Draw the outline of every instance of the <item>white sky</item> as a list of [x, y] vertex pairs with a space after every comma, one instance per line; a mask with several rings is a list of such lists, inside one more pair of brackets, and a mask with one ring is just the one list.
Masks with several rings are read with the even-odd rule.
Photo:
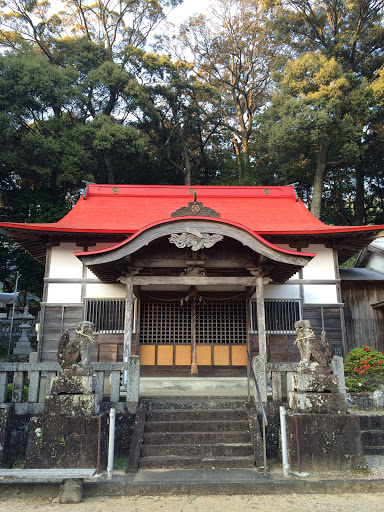
[[210, 0], [184, 0], [184, 2], [173, 10], [169, 16], [167, 21], [177, 24], [181, 23], [191, 16], [195, 14], [208, 12], [208, 8], [211, 2]]

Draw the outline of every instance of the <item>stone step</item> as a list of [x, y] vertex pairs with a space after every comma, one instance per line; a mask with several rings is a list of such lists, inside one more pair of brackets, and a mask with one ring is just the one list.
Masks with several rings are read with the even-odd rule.
[[205, 409], [167, 409], [163, 410], [150, 410], [147, 414], [146, 420], [150, 422], [157, 421], [161, 422], [168, 421], [174, 421], [176, 415], [177, 421], [213, 421], [220, 420], [218, 421], [231, 420], [240, 420], [247, 421], [247, 413], [245, 409], [215, 409], [211, 410]]
[[193, 421], [189, 420], [181, 421], [175, 421], [147, 421], [145, 425], [145, 432], [185, 432], [183, 431], [192, 432], [217, 432], [240, 431], [245, 431], [249, 430], [248, 421], [213, 420], [211, 421]]
[[248, 415], [245, 400], [222, 398], [203, 399], [195, 397], [174, 399], [169, 397], [160, 400], [152, 399], [148, 401], [148, 408], [140, 453], [139, 468], [159, 469], [222, 468], [249, 468], [255, 466], [255, 457], [249, 429]]
[[245, 375], [246, 371], [244, 367], [244, 376], [240, 377], [223, 376], [219, 377], [185, 376], [169, 377], [163, 377], [159, 376], [153, 377], [141, 377], [140, 382], [140, 395], [147, 397], [180, 397], [178, 396], [191, 397], [197, 396], [204, 397], [247, 397], [248, 393], [247, 379]]
[[164, 432], [146, 432], [143, 436], [143, 444], [165, 444], [169, 445], [174, 444], [197, 444], [202, 443], [207, 444], [230, 443], [248, 443], [250, 440], [250, 436], [249, 432], [239, 431], [234, 431], [232, 432]]
[[206, 469], [216, 468], [215, 469], [221, 468], [223, 469], [238, 468], [250, 468], [255, 467], [255, 460], [253, 456], [231, 457], [210, 457], [202, 459], [202, 467]]
[[139, 463], [139, 469], [197, 469], [202, 468], [202, 461], [201, 457], [191, 456], [187, 457], [177, 456], [163, 456], [159, 457], [153, 456], [155, 457], [144, 457], [140, 458]]
[[384, 455], [384, 446], [363, 446], [363, 451], [365, 455]]
[[139, 469], [198, 469], [202, 468], [207, 469], [216, 468], [251, 468], [255, 466], [255, 462], [253, 457], [208, 457], [204, 458], [196, 457], [181, 457], [175, 456], [173, 457], [145, 457], [140, 459], [139, 464]]
[[362, 431], [373, 430], [384, 430], [384, 415], [360, 415], [360, 427]]
[[235, 410], [245, 410], [246, 402], [242, 400], [219, 399], [219, 398], [209, 400], [205, 399], [193, 398], [184, 399], [180, 398], [181, 399], [169, 399], [157, 400], [153, 399], [149, 401], [149, 411], [160, 410], [209, 410], [207, 411], [216, 410], [228, 409]]
[[249, 443], [223, 443], [221, 444], [188, 444], [166, 445], [142, 445], [140, 453], [141, 457], [166, 456], [191, 456], [191, 455], [203, 457], [213, 457], [217, 456], [226, 457], [232, 457], [253, 456], [253, 446]]
[[364, 447], [373, 446], [379, 446], [384, 445], [384, 430], [371, 430], [367, 431], [362, 431], [361, 433], [361, 437], [362, 443]]

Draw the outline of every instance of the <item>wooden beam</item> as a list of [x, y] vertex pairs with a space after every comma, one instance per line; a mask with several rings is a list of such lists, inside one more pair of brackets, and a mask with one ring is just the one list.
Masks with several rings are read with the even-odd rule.
[[[132, 266], [136, 268], [183, 268], [187, 266], [195, 266], [190, 263], [191, 260], [183, 259], [139, 259], [131, 261]], [[215, 259], [209, 260], [197, 260], [198, 266], [203, 266], [206, 268], [244, 268], [250, 266], [257, 266], [256, 260], [251, 262], [243, 260], [244, 261], [233, 259]]]
[[185, 285], [189, 286], [196, 285], [194, 286], [211, 285], [223, 285], [230, 286], [234, 285], [241, 286], [254, 286], [255, 282], [255, 278], [253, 276], [249, 277], [217, 277], [195, 276], [177, 276], [173, 277], [169, 276], [134, 276], [133, 281], [134, 285], [140, 286], [153, 285]]

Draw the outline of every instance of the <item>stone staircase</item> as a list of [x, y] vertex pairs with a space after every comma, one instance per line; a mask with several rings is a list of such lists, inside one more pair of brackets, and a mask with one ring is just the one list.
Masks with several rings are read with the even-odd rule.
[[[155, 469], [166, 468], [170, 469], [215, 468], [249, 468], [260, 464], [262, 459], [262, 443], [256, 411], [252, 405], [248, 405], [244, 400], [228, 399], [197, 399], [184, 397], [177, 399], [156, 399], [148, 400], [145, 418], [143, 425], [142, 442], [137, 465], [139, 469]], [[136, 435], [136, 442], [141, 437]]]
[[365, 455], [384, 455], [384, 415], [360, 415], [361, 440], [362, 440], [363, 451]]

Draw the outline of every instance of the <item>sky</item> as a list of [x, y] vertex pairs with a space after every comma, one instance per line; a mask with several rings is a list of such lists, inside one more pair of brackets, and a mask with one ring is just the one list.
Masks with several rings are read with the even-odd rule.
[[210, 0], [184, 0], [184, 2], [173, 10], [169, 16], [167, 21], [177, 24], [181, 23], [191, 16], [198, 13], [208, 13], [208, 7], [211, 3]]

